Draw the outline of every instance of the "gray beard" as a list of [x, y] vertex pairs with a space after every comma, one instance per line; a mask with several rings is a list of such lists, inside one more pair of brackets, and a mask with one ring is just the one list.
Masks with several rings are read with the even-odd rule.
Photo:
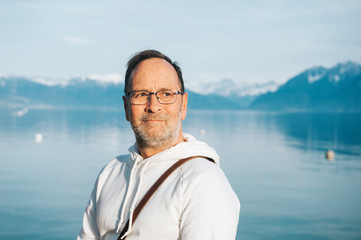
[[[181, 120], [179, 115], [179, 121], [173, 123], [167, 122], [167, 124], [164, 128], [152, 135], [148, 134], [147, 128], [144, 124], [134, 125], [133, 122], [135, 121], [131, 121], [131, 125], [135, 135], [138, 147], [143, 148], [167, 148], [171, 146], [173, 142], [179, 132]], [[166, 115], [163, 115], [155, 117], [151, 114], [145, 114], [141, 116], [141, 119], [160, 119], [167, 120], [170, 118]]]

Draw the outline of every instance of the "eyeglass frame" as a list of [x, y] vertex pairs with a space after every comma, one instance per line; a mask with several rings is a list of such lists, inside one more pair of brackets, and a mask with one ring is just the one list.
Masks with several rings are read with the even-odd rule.
[[[178, 94], [182, 95], [185, 93], [178, 90], [167, 89], [163, 89], [155, 92], [151, 92], [146, 90], [136, 90], [127, 92], [126, 97], [129, 97], [129, 100], [132, 105], [145, 105], [150, 100], [151, 96], [151, 95], [155, 95], [157, 99], [157, 100], [160, 104], [164, 104], [167, 105], [172, 104], [176, 102], [176, 97], [174, 101], [175, 102], [169, 103], [161, 103], [157, 94], [160, 92], [165, 91], [175, 91], [175, 95], [177, 96]], [[147, 102], [140, 104], [136, 104], [132, 103], [130, 95], [131, 93], [135, 93], [133, 92], [147, 92], [149, 94], [147, 98]]]

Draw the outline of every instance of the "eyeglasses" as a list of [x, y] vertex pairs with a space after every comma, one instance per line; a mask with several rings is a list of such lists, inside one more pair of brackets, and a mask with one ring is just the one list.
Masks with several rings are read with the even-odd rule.
[[171, 104], [175, 102], [178, 94], [183, 94], [179, 91], [175, 90], [162, 90], [155, 92], [151, 92], [143, 90], [140, 90], [136, 91], [131, 91], [127, 93], [127, 96], [129, 96], [131, 104], [138, 105], [142, 105], [147, 103], [153, 93], [155, 95], [159, 103], [164, 104]]

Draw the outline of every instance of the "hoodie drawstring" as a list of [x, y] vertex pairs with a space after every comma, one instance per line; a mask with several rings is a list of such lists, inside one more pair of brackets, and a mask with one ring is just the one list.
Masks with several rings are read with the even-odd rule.
[[[136, 206], [135, 206], [139, 195], [141, 186], [142, 184], [144, 173], [146, 169], [146, 166], [150, 163], [146, 160], [141, 170], [140, 175], [138, 186], [137, 190], [132, 202], [131, 203], [129, 211], [129, 225], [127, 232], [121, 237], [122, 239], [126, 236], [132, 232], [133, 218], [133, 213]], [[137, 163], [137, 161], [135, 161], [133, 166], [131, 172], [129, 180], [129, 183], [123, 205], [121, 213], [120, 220], [118, 224], [116, 232], [119, 233], [121, 229], [120, 229], [125, 220], [125, 211], [127, 203], [131, 197], [131, 193], [130, 188], [135, 184], [133, 184], [135, 177], [135, 171]]]
[[126, 236], [132, 232], [133, 218], [133, 213], [136, 206], [135, 206], [137, 201], [138, 195], [139, 197], [140, 190], [142, 183], [143, 178], [146, 167], [147, 166], [149, 162], [147, 161], [146, 161], [142, 168], [140, 175], [140, 177], [138, 187], [129, 211], [129, 223], [127, 232], [122, 236], [122, 239]]
[[134, 173], [136, 168], [135, 166], [137, 165], [137, 161], [136, 160], [133, 164], [133, 167], [132, 167], [129, 179], [129, 182], [126, 194], [123, 205], [121, 212], [120, 219], [116, 232], [119, 233], [120, 231], [121, 226], [124, 222], [125, 221], [124, 219], [126, 204], [127, 203], [129, 198], [130, 198], [130, 189], [133, 184]]

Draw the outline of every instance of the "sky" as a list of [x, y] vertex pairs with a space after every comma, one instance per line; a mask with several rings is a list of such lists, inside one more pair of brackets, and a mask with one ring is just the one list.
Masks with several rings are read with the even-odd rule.
[[65, 78], [91, 74], [119, 74], [124, 77], [127, 61], [133, 53], [148, 49], [157, 49], [179, 63], [183, 71], [185, 82], [213, 82], [225, 79], [231, 79], [237, 83], [264, 83], [270, 81], [282, 83], [308, 68], [316, 66], [332, 67], [340, 62], [351, 61], [361, 63], [361, 0], [278, 0], [196, 1], [152, 0], [136, 1], [108, 0], [104, 1], [84, 0], [0, 0], [0, 75], [15, 75], [33, 77]]

